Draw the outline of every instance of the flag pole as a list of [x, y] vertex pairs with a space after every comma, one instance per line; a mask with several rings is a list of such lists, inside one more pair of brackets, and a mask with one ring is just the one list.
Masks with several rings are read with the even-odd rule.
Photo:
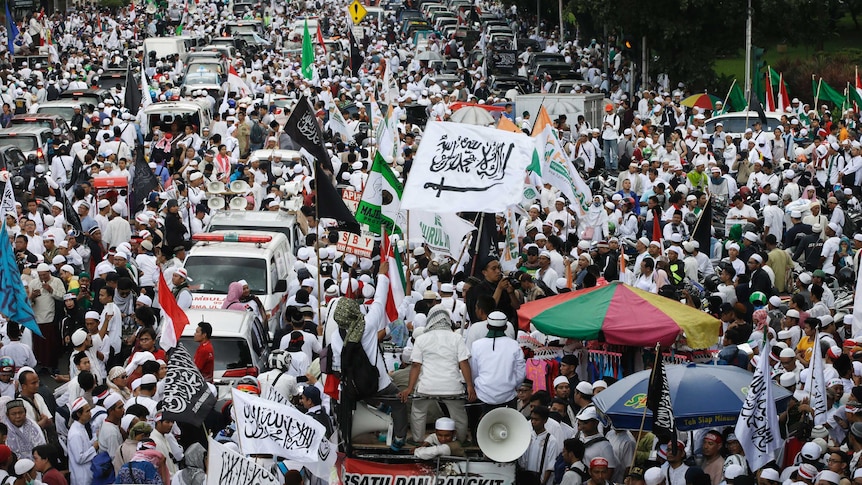
[[[647, 411], [649, 407], [646, 402], [648, 398], [650, 390], [655, 384], [653, 381], [655, 377], [655, 370], [658, 362], [661, 357], [661, 351], [660, 342], [657, 342], [655, 348], [656, 355], [651, 373], [650, 380], [647, 390], [647, 396], [645, 397], [644, 408], [640, 425], [636, 438], [635, 439], [637, 443], [640, 439], [644, 429]], [[637, 453], [633, 453], [632, 460], [629, 467], [629, 470], [634, 467]]]
[[410, 254], [411, 252], [409, 247], [410, 239], [410, 211], [406, 209], [407, 226], [405, 232], [406, 242], [405, 246], [406, 250], [405, 279], [406, 283], [405, 296], [411, 295], [412, 281], [411, 277], [412, 273], [410, 265]]
[[[817, 85], [817, 89], [814, 96], [815, 112], [819, 114], [818, 105], [819, 97], [821, 89], [822, 83], [822, 77], [821, 77]], [[812, 80], [814, 80], [814, 74], [812, 74]]]
[[722, 106], [723, 108], [723, 112], [727, 112], [727, 104], [729, 100], [731, 92], [737, 81], [735, 77], [729, 89], [725, 98]]

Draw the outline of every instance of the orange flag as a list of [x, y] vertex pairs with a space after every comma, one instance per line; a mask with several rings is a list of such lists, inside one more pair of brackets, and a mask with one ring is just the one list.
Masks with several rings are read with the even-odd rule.
[[552, 125], [552, 123], [548, 113], [544, 106], [542, 105], [538, 114], [537, 113], [536, 121], [533, 127], [532, 131], [531, 136], [535, 137], [539, 134], [544, 130], [545, 126]]
[[506, 131], [518, 133], [522, 133], [522, 130], [517, 127], [510, 119], [505, 116], [501, 116], [497, 126], [497, 130], [498, 129]]

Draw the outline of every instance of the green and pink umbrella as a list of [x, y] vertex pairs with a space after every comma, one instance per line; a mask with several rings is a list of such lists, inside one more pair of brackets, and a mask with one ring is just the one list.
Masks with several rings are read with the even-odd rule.
[[678, 302], [616, 281], [609, 284], [545, 298], [522, 305], [518, 311], [520, 328], [529, 331], [530, 322], [543, 334], [582, 340], [597, 340], [602, 333], [604, 342], [615, 345], [642, 346], [648, 347], [660, 342], [664, 347], [673, 344], [681, 332], [685, 332], [688, 346], [692, 348], [708, 348], [717, 342], [720, 322], [709, 314]]

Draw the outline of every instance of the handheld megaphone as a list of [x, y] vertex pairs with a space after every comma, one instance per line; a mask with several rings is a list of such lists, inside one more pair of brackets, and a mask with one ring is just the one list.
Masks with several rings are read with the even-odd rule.
[[524, 454], [529, 446], [531, 434], [531, 426], [522, 414], [513, 409], [505, 408], [497, 408], [486, 414], [479, 423], [476, 434], [479, 447], [486, 457], [494, 461], [503, 463], [515, 461]]

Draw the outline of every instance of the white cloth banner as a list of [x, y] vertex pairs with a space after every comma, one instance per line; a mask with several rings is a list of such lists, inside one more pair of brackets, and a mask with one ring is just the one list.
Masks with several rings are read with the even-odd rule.
[[260, 397], [235, 390], [232, 391], [235, 419], [240, 446], [244, 454], [267, 454], [301, 463], [326, 462], [335, 452], [325, 435], [325, 428], [312, 417], [303, 414], [293, 407], [268, 401]]
[[862, 271], [857, 271], [857, 279], [854, 298], [854, 308], [860, 309], [854, 312], [852, 318], [852, 335], [854, 336], [862, 334]]
[[[760, 358], [759, 366], [755, 369], [749, 389], [735, 428], [735, 433], [745, 452], [745, 457], [751, 470], [757, 470], [767, 463], [775, 458], [775, 452], [783, 446], [780, 430], [772, 393], [771, 369], [769, 363], [769, 357]], [[761, 348], [770, 348], [767, 340]]]
[[330, 117], [328, 123], [328, 127], [334, 134], [338, 134], [343, 142], [348, 143], [352, 138], [351, 130], [348, 126], [346, 121], [341, 113], [340, 109], [334, 104], [329, 107]]
[[576, 207], [580, 216], [585, 215], [592, 199], [591, 192], [564, 151], [556, 134], [551, 125], [546, 125], [542, 132], [536, 137], [536, 149], [542, 158], [542, 180], [559, 189], [572, 205]]
[[462, 211], [481, 212], [504, 212], [509, 205], [520, 203], [522, 197], [525, 170], [532, 156], [536, 141], [525, 134], [518, 134], [487, 127], [482, 127], [458, 123], [430, 121], [427, 125], [422, 141], [416, 153], [410, 174], [406, 182], [402, 200], [402, 210], [424, 210], [449, 213]]
[[446, 255], [454, 258], [458, 257], [464, 244], [465, 238], [476, 229], [474, 225], [454, 214], [444, 214], [422, 211], [411, 211], [409, 215], [410, 225], [411, 242], [425, 242], [431, 250], [438, 254]]
[[0, 199], [0, 217], [4, 218], [9, 214], [17, 215], [13, 188], [11, 180], [11, 175], [7, 172], [2, 175], [8, 175], [8, 177], [0, 177], [0, 182], [4, 178], [6, 178], [2, 199]]
[[809, 395], [809, 404], [814, 413], [814, 425], [824, 425], [827, 420], [827, 414], [828, 410], [827, 405], [826, 386], [824, 372], [824, 365], [822, 353], [820, 351], [820, 337], [818, 332], [814, 341], [815, 343], [809, 365], [809, 377], [805, 384], [804, 392]]
[[283, 481], [282, 477], [277, 477], [268, 470], [258, 465], [253, 461], [223, 445], [209, 438], [207, 461], [206, 485], [280, 485]]

